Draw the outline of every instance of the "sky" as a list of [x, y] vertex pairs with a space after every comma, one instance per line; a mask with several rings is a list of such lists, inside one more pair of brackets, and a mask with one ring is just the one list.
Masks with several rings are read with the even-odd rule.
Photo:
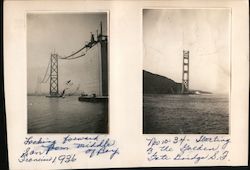
[[228, 93], [230, 88], [229, 86], [230, 78], [230, 10], [228, 9], [143, 9], [143, 69], [172, 79], [177, 82], [182, 82], [182, 72], [183, 50], [189, 50], [190, 53], [189, 58], [190, 89], [201, 90], [217, 93]]
[[[56, 52], [60, 56], [66, 56], [79, 49], [84, 46], [86, 42], [90, 40], [90, 32], [96, 34], [96, 30], [100, 28], [100, 23], [102, 20], [103, 28], [103, 34], [107, 36], [107, 13], [100, 12], [98, 13], [52, 13], [48, 14], [44, 13], [31, 13], [27, 14], [27, 77], [28, 93], [32, 93], [36, 92], [41, 93], [49, 93], [49, 83], [45, 84], [41, 84], [39, 83], [43, 78], [52, 52]], [[80, 86], [80, 90], [91, 93], [99, 90], [99, 62], [100, 50], [99, 46], [96, 46], [88, 51], [87, 55], [81, 58], [73, 60], [59, 60], [59, 91], [61, 91], [67, 87], [73, 92]], [[73, 83], [70, 87], [64, 84], [69, 80]]]

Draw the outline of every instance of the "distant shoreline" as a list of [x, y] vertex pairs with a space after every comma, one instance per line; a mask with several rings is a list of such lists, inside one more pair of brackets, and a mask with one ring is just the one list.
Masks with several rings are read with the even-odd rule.
[[[44, 96], [44, 97], [49, 95], [47, 94], [27, 94], [27, 96]], [[80, 94], [70, 95], [65, 94], [67, 95], [64, 96], [80, 96]]]

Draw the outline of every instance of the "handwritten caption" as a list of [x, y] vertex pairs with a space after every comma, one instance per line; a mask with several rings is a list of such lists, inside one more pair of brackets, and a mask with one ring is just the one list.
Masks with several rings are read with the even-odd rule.
[[222, 136], [211, 136], [201, 135], [193, 138], [189, 138], [188, 136], [176, 136], [162, 139], [158, 139], [155, 137], [146, 138], [147, 146], [146, 150], [147, 156], [148, 161], [157, 161], [162, 160], [169, 161], [167, 160], [182, 161], [192, 161], [195, 165], [202, 161], [211, 161], [209, 160], [219, 161], [228, 160], [230, 139]]
[[90, 136], [74, 136], [68, 135], [58, 139], [47, 138], [41, 137], [33, 137], [35, 136], [26, 137], [24, 141], [25, 148], [18, 159], [19, 163], [28, 162], [41, 162], [60, 163], [58, 164], [66, 163], [75, 162], [81, 154], [85, 155], [90, 158], [103, 156], [107, 156], [111, 160], [115, 158], [119, 153], [119, 149], [116, 145], [116, 141], [99, 135], [88, 137]]

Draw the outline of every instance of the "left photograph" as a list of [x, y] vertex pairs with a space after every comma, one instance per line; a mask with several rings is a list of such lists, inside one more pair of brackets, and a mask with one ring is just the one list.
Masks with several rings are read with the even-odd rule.
[[26, 17], [27, 37], [27, 129], [28, 133], [109, 133], [109, 101], [109, 88], [108, 49], [109, 43], [108, 16], [108, 12], [90, 12], [86, 13], [27, 13]]

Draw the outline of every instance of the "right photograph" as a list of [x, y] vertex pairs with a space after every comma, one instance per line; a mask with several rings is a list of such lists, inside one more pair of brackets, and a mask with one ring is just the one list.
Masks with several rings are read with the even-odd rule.
[[143, 134], [229, 134], [230, 125], [229, 121], [230, 111], [230, 79], [231, 71], [230, 63], [231, 41], [231, 9], [227, 8], [175, 9], [143, 9]]

